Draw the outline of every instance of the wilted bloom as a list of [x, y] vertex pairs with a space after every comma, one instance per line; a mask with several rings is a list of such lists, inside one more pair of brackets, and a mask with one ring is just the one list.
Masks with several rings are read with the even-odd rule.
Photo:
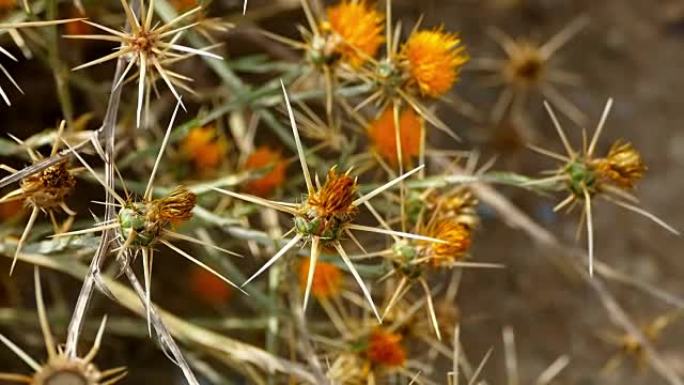
[[248, 192], [255, 195], [264, 197], [269, 195], [277, 188], [283, 184], [286, 175], [286, 160], [283, 159], [281, 153], [265, 146], [261, 146], [256, 149], [247, 159], [245, 163], [244, 168], [248, 170], [254, 170], [268, 168], [270, 169], [260, 177], [251, 180], [247, 182], [245, 189]]
[[424, 30], [413, 33], [401, 49], [401, 57], [406, 61], [410, 84], [417, 86], [422, 95], [436, 98], [448, 92], [456, 82], [461, 68], [467, 62], [468, 57], [459, 37], [455, 34], [446, 32], [440, 28], [431, 30]]
[[371, 333], [368, 343], [367, 352], [368, 359], [374, 364], [390, 368], [403, 366], [406, 360], [406, 351], [401, 342], [403, 336], [378, 328]]
[[193, 127], [181, 143], [181, 150], [184, 157], [192, 162], [196, 170], [203, 172], [207, 172], [216, 169], [221, 163], [225, 157], [228, 148], [228, 144], [225, 138], [221, 136], [217, 129], [213, 126]]
[[231, 287], [218, 277], [202, 268], [198, 267], [193, 267], [190, 272], [189, 279], [191, 289], [198, 299], [206, 303], [213, 305], [220, 305], [226, 303], [230, 298], [232, 294], [232, 290]]
[[383, 33], [384, 18], [382, 14], [367, 4], [366, 0], [342, 0], [340, 3], [327, 9], [327, 23], [323, 23], [324, 29], [330, 29], [341, 42], [335, 45], [336, 49], [342, 56], [343, 60], [355, 67], [359, 67], [369, 58], [374, 57], [384, 40]]
[[[375, 120], [371, 122], [367, 130], [369, 138], [376, 152], [392, 166], [397, 166], [398, 162], [395, 119], [392, 106], [388, 106], [382, 114]], [[412, 159], [418, 157], [420, 153], [421, 143], [421, 137], [424, 123], [422, 118], [410, 107], [406, 107], [401, 112], [399, 118], [399, 134], [402, 154], [402, 159], [405, 166], [410, 164]]]
[[170, 2], [173, 7], [179, 12], [184, 12], [194, 8], [200, 5], [198, 1], [199, 0], [171, 0]]
[[[342, 282], [342, 278], [340, 269], [335, 264], [319, 261], [316, 266], [311, 289], [311, 293], [318, 298], [326, 298], [334, 296], [340, 293]], [[308, 274], [310, 266], [310, 260], [306, 259], [301, 262], [299, 266], [299, 275], [298, 273], [300, 289], [306, 289]]]
[[63, 161], [47, 168], [38, 173], [28, 176], [21, 181], [21, 189], [28, 204], [33, 207], [43, 210], [53, 209], [59, 207], [63, 204], [64, 200], [73, 190], [76, 184], [76, 180], [73, 174], [68, 168], [67, 162]]
[[603, 158], [596, 159], [594, 162], [594, 169], [600, 179], [607, 183], [616, 185], [618, 187], [631, 189], [644, 175], [646, 168], [639, 152], [633, 147], [631, 143], [618, 140], [611, 147], [607, 156]]
[[443, 219], [438, 221], [427, 230], [429, 235], [434, 238], [446, 241], [446, 243], [432, 243], [428, 252], [433, 266], [449, 266], [451, 263], [460, 261], [465, 258], [470, 247], [472, 239], [472, 235], [471, 231], [467, 226], [452, 219]]

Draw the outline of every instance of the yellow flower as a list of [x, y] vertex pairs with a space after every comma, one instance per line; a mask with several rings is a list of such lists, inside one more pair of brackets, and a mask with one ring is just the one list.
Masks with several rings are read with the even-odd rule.
[[365, 0], [343, 0], [338, 4], [327, 9], [328, 23], [323, 25], [330, 28], [342, 41], [337, 47], [338, 52], [342, 55], [343, 59], [354, 67], [358, 67], [364, 63], [367, 57], [373, 57], [384, 40], [383, 34], [384, 16], [367, 4]]
[[452, 263], [463, 259], [468, 251], [472, 241], [472, 234], [469, 227], [452, 219], [443, 219], [438, 221], [427, 230], [428, 236], [448, 242], [446, 243], [432, 243], [429, 252], [433, 266], [438, 267], [444, 266], [448, 267]]
[[460, 69], [468, 60], [465, 49], [457, 35], [445, 32], [441, 29], [419, 31], [412, 34], [402, 48], [401, 53], [402, 57], [407, 63], [410, 84], [416, 85], [422, 95], [436, 98], [448, 92], [457, 80]]
[[643, 176], [646, 170], [646, 166], [644, 164], [640, 154], [629, 142], [617, 141], [611, 147], [608, 154], [605, 158], [596, 159], [594, 162], [594, 168], [599, 177], [603, 180], [619, 187], [631, 189]]
[[[378, 154], [384, 158], [393, 167], [397, 165], [398, 161], [393, 111], [393, 107], [389, 106], [380, 116], [370, 124], [367, 131], [369, 138]], [[423, 127], [423, 119], [411, 108], [405, 108], [400, 114], [399, 120], [402, 157], [404, 165], [408, 166], [413, 158], [419, 156], [420, 151], [421, 131]]]
[[219, 136], [217, 129], [212, 126], [207, 126], [203, 127], [196, 127], [190, 130], [190, 131], [181, 144], [181, 150], [186, 159], [190, 160], [198, 171], [205, 172], [215, 169], [220, 165], [226, 154], [228, 145], [225, 139]]

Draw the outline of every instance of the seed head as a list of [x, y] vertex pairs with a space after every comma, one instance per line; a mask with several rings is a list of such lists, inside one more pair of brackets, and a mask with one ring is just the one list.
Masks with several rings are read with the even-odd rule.
[[385, 367], [392, 368], [403, 366], [406, 360], [406, 351], [401, 342], [403, 336], [378, 328], [371, 333], [368, 343], [367, 352], [368, 359], [374, 364], [381, 365]]
[[270, 170], [257, 179], [250, 180], [247, 184], [245, 190], [251, 194], [263, 197], [270, 195], [277, 188], [282, 185], [285, 179], [286, 169], [286, 163], [280, 152], [271, 149], [265, 146], [261, 146], [256, 149], [247, 159], [244, 166], [246, 170], [255, 170], [270, 167]]
[[402, 48], [401, 57], [406, 61], [409, 77], [409, 84], [417, 86], [421, 95], [436, 98], [448, 92], [456, 82], [461, 68], [468, 60], [465, 49], [457, 35], [445, 32], [441, 28], [436, 29], [419, 31], [412, 34]]
[[374, 57], [384, 40], [383, 33], [383, 15], [368, 5], [365, 0], [342, 0], [340, 3], [327, 9], [328, 22], [323, 24], [323, 29], [331, 31], [341, 42], [336, 46], [344, 61], [357, 68], [361, 66], [369, 57]]
[[646, 170], [646, 168], [639, 152], [633, 147], [631, 143], [618, 140], [611, 147], [608, 154], [605, 158], [596, 159], [593, 163], [594, 169], [597, 175], [603, 182], [615, 185], [622, 188], [628, 189], [632, 189], [643, 176]]
[[505, 82], [519, 88], [530, 88], [539, 86], [543, 82], [546, 71], [546, 60], [540, 50], [539, 46], [528, 41], [520, 41], [511, 46], [512, 51], [507, 60], [501, 69], [503, 78]]
[[98, 385], [102, 375], [94, 364], [85, 361], [79, 358], [68, 358], [63, 355], [58, 355], [49, 360], [32, 378], [31, 385]]
[[[369, 138], [378, 154], [393, 167], [397, 166], [398, 160], [393, 109], [393, 107], [389, 105], [377, 120], [372, 121], [367, 130]], [[421, 137], [421, 133], [424, 123], [422, 118], [417, 114], [413, 108], [408, 107], [401, 110], [399, 121], [399, 133], [401, 145], [402, 157], [405, 166], [408, 166], [413, 158], [417, 157], [420, 153]]]
[[[342, 277], [340, 269], [335, 265], [331, 263], [321, 261], [317, 261], [311, 291], [314, 296], [318, 298], [327, 298], [335, 296], [340, 293], [342, 282]], [[298, 276], [300, 288], [305, 289], [307, 284], [307, 280], [310, 264], [310, 260], [306, 259], [300, 263]]]
[[40, 172], [29, 176], [25, 178], [21, 181], [21, 188], [28, 204], [44, 210], [58, 207], [73, 190], [77, 181], [68, 169], [68, 163], [64, 161], [48, 167]]

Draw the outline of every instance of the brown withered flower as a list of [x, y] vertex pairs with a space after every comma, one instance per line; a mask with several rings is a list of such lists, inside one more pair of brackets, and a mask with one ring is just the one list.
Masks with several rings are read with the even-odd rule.
[[308, 208], [315, 210], [315, 216], [327, 218], [332, 217], [341, 220], [349, 220], [355, 216], [358, 210], [353, 204], [357, 191], [357, 183], [355, 178], [350, 177], [348, 172], [344, 174], [338, 174], [334, 167], [328, 171], [325, 184], [319, 189], [308, 196], [307, 203]]
[[77, 181], [68, 167], [68, 161], [62, 161], [39, 172], [22, 179], [20, 186], [26, 201], [30, 206], [39, 208], [44, 211], [56, 208], [63, 204], [65, 198], [72, 193]]
[[83, 357], [73, 356], [67, 353], [56, 343], [47, 318], [38, 268], [34, 268], [35, 290], [38, 317], [44, 341], [48, 356], [44, 363], [40, 364], [5, 336], [0, 333], [0, 342], [6, 346], [33, 370], [33, 374], [27, 375], [16, 373], [0, 373], [0, 380], [33, 385], [113, 385], [125, 377], [127, 373], [125, 366], [102, 371], [93, 363], [100, 347], [106, 324], [106, 317], [102, 320], [93, 345], [89, 352]]
[[159, 221], [165, 224], [181, 222], [188, 220], [192, 217], [192, 211], [196, 204], [197, 197], [184, 186], [178, 186], [166, 197], [153, 200], [149, 203], [148, 219], [151, 221]]

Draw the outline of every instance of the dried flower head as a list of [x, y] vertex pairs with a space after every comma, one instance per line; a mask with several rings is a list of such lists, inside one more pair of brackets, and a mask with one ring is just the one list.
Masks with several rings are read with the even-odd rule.
[[268, 171], [261, 176], [257, 178], [249, 180], [244, 190], [253, 195], [264, 197], [271, 195], [275, 189], [281, 186], [285, 180], [287, 164], [281, 153], [266, 146], [260, 146], [249, 156], [245, 162], [244, 168], [247, 170], [254, 170], [268, 168]]
[[394, 368], [403, 366], [406, 361], [406, 351], [402, 343], [402, 336], [398, 334], [380, 328], [376, 328], [369, 337], [368, 344], [366, 352], [369, 360], [376, 365], [380, 365], [387, 368]]
[[122, 46], [112, 53], [100, 58], [75, 67], [74, 71], [82, 69], [122, 57], [126, 59], [128, 63], [120, 78], [115, 85], [120, 86], [127, 76], [134, 65], [138, 65], [138, 74], [132, 76], [132, 80], [137, 77], [138, 87], [137, 126], [140, 127], [143, 110], [143, 103], [159, 76], [180, 103], [181, 97], [177, 91], [176, 87], [192, 92], [188, 84], [193, 79], [177, 73], [167, 68], [172, 64], [196, 55], [222, 60], [222, 57], [207, 51], [207, 49], [196, 49], [176, 43], [185, 30], [195, 25], [182, 25], [193, 15], [200, 11], [202, 7], [197, 7], [182, 14], [167, 23], [153, 24], [154, 14], [154, 0], [150, 0], [147, 7], [144, 0], [140, 2], [142, 13], [139, 22], [127, 0], [120, 0], [131, 31], [120, 31], [95, 23], [86, 20], [82, 21], [109, 34], [103, 35], [65, 35], [66, 38], [96, 40], [118, 43]]
[[68, 167], [68, 161], [63, 161], [44, 169], [38, 173], [29, 176], [21, 180], [21, 188], [26, 201], [29, 205], [44, 210], [54, 209], [61, 206], [68, 195], [72, 193], [76, 184], [76, 179]]
[[431, 30], [424, 30], [413, 33], [402, 47], [400, 55], [405, 60], [409, 76], [409, 83], [417, 87], [421, 95], [436, 98], [448, 92], [456, 82], [461, 68], [469, 60], [465, 52], [465, 47], [461, 44], [461, 40], [456, 34], [448, 33], [438, 28]]
[[[32, 230], [39, 213], [43, 212], [49, 216], [55, 234], [61, 233], [68, 230], [76, 214], [65, 202], [65, 198], [74, 191], [76, 183], [75, 175], [77, 171], [74, 167], [70, 169], [68, 160], [63, 160], [21, 179], [19, 187], [0, 198], [0, 203], [16, 201], [23, 202], [31, 211], [30, 215], [21, 237], [16, 247], [14, 259], [9, 273], [12, 274], [23, 246]], [[54, 156], [57, 152], [67, 123], [62, 121], [56, 133], [55, 139], [52, 145], [50, 156]], [[15, 137], [12, 137], [18, 144], [26, 149], [27, 153], [34, 164], [43, 160], [43, 156]], [[69, 216], [63, 224], [59, 225], [55, 214], [61, 210]], [[7, 170], [16, 174], [18, 171], [6, 165], [0, 165], [0, 169]]]
[[427, 234], [431, 237], [445, 241], [446, 243], [430, 243], [428, 254], [432, 265], [436, 267], [449, 266], [456, 262], [463, 260], [467, 256], [472, 240], [472, 233], [469, 227], [452, 219], [442, 219], [437, 221], [427, 229]]
[[225, 139], [214, 126], [206, 126], [202, 127], [193, 127], [182, 141], [181, 150], [185, 158], [191, 161], [195, 169], [203, 173], [207, 173], [218, 168], [224, 159], [228, 148], [228, 143]]
[[633, 147], [631, 143], [618, 140], [611, 146], [607, 157], [597, 159], [593, 161], [593, 167], [598, 177], [605, 183], [613, 184], [621, 188], [630, 189], [634, 188], [635, 184], [642, 178], [646, 170], [646, 168], [639, 152]]
[[0, 379], [33, 385], [112, 385], [118, 382], [126, 376], [126, 368], [120, 367], [104, 371], [100, 371], [93, 361], [99, 350], [106, 323], [106, 317], [102, 320], [93, 346], [86, 356], [82, 357], [72, 356], [63, 351], [61, 347], [55, 344], [54, 338], [47, 319], [39, 273], [37, 266], [34, 271], [35, 285], [35, 291], [39, 320], [48, 357], [45, 363], [40, 365], [20, 348], [7, 338], [0, 334], [0, 341], [33, 369], [34, 373], [30, 375], [7, 373], [0, 373]]
[[233, 292], [230, 286], [216, 276], [202, 268], [198, 267], [193, 267], [190, 272], [189, 279], [189, 284], [191, 289], [199, 300], [210, 305], [221, 305], [226, 303], [231, 297]]
[[333, 39], [339, 39], [335, 50], [341, 54], [342, 60], [354, 67], [359, 67], [369, 58], [374, 57], [384, 40], [383, 31], [384, 16], [363, 0], [342, 0], [341, 2], [327, 9], [327, 22], [323, 22], [322, 29], [333, 33]]
[[[388, 106], [378, 118], [371, 122], [367, 130], [368, 135], [375, 151], [386, 161], [393, 167], [397, 167], [399, 156], [397, 149], [396, 130], [394, 114], [392, 106]], [[405, 166], [409, 166], [414, 158], [418, 157], [420, 153], [422, 132], [424, 128], [424, 120], [417, 114], [413, 108], [408, 107], [403, 109], [400, 114], [399, 121], [399, 136], [402, 160]]]
[[192, 217], [192, 210], [196, 203], [196, 195], [183, 186], [178, 186], [168, 196], [148, 201], [138, 202], [128, 202], [119, 210], [118, 218], [120, 235], [125, 239], [132, 233], [135, 238], [133, 244], [141, 246], [149, 246], [158, 241], [163, 231], [171, 225], [186, 221]]
[[490, 84], [505, 87], [500, 93], [497, 101], [492, 109], [492, 117], [495, 122], [500, 122], [508, 111], [513, 118], [517, 118], [524, 112], [525, 102], [531, 93], [538, 93], [560, 107], [562, 112], [579, 125], [583, 125], [587, 117], [571, 102], [558, 92], [557, 87], [567, 85], [574, 86], [579, 85], [580, 79], [575, 75], [564, 70], [558, 68], [552, 64], [553, 55], [560, 49], [586, 25], [588, 19], [581, 17], [570, 23], [563, 29], [543, 44], [524, 38], [515, 39], [500, 31], [495, 29], [490, 32], [492, 36], [505, 53], [506, 57], [501, 59], [487, 58], [478, 58], [473, 60], [472, 67], [492, 75]]
[[[335, 264], [320, 261], [317, 264], [313, 279], [311, 290], [311, 294], [317, 298], [322, 299], [332, 297], [337, 295], [340, 293], [342, 284], [342, 277], [340, 269]], [[300, 262], [298, 274], [300, 288], [305, 289], [307, 284], [308, 274], [310, 267], [311, 260], [307, 259]]]

